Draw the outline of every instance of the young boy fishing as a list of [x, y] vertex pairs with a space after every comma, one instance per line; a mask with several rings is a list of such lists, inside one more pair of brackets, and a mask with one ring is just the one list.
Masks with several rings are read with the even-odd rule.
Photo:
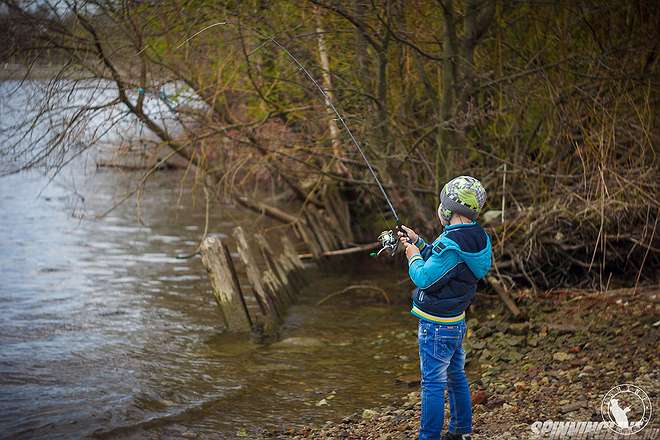
[[444, 422], [445, 388], [448, 392], [450, 415], [448, 430], [443, 436], [442, 440], [470, 440], [472, 429], [472, 411], [469, 384], [464, 370], [465, 358], [462, 342], [466, 334], [465, 311], [474, 297], [478, 280], [486, 275], [491, 265], [491, 247], [490, 238], [476, 221], [477, 216], [485, 203], [486, 195], [485, 189], [477, 179], [467, 176], [460, 176], [447, 183], [441, 191], [438, 215], [444, 230], [438, 238], [429, 244], [409, 227], [402, 226], [405, 233], [399, 231], [399, 239], [404, 244], [409, 267], [409, 275], [416, 286], [412, 296], [413, 302], [411, 313], [419, 318], [418, 336], [421, 376], [421, 410], [419, 440], [439, 439]]

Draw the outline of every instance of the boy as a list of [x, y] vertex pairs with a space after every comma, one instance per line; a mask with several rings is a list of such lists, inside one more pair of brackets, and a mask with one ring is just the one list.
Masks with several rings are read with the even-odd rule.
[[444, 228], [443, 233], [430, 245], [411, 229], [403, 226], [405, 233], [399, 232], [399, 237], [406, 249], [410, 277], [417, 287], [413, 293], [413, 305], [411, 313], [419, 318], [418, 336], [421, 374], [421, 410], [419, 440], [439, 439], [444, 421], [445, 387], [449, 392], [450, 420], [447, 431], [442, 440], [470, 440], [472, 429], [472, 411], [469, 385], [464, 371], [465, 353], [462, 347], [462, 341], [466, 334], [465, 311], [475, 294], [478, 280], [486, 275], [491, 265], [491, 247], [490, 238], [475, 220], [485, 202], [486, 193], [479, 180], [468, 176], [460, 176], [447, 183], [441, 191], [438, 215]]

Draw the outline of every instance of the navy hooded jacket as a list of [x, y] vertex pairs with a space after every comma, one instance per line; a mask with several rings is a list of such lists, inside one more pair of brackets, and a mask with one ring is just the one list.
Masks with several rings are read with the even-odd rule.
[[420, 237], [416, 243], [421, 252], [409, 258], [409, 275], [417, 287], [413, 293], [413, 306], [411, 313], [420, 318], [436, 323], [451, 324], [463, 321], [465, 311], [474, 297], [478, 280], [486, 275], [491, 265], [491, 243], [488, 235], [478, 223], [447, 225], [442, 233], [430, 246]]

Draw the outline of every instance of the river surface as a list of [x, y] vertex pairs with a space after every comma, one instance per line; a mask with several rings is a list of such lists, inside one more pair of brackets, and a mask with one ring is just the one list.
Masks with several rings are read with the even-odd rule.
[[[361, 293], [348, 294], [317, 307], [317, 300], [350, 284], [373, 283], [384, 286], [393, 298], [404, 298], [409, 285], [397, 282], [406, 276], [402, 268], [362, 262], [332, 271], [314, 271], [311, 284], [300, 295], [300, 302], [289, 309], [278, 343], [262, 344], [223, 331], [224, 327], [199, 258], [175, 259], [194, 250], [203, 231], [204, 215], [202, 192], [180, 171], [159, 172], [150, 179], [139, 203], [133, 198], [98, 221], [92, 217], [110, 207], [136, 180], [140, 174], [97, 169], [89, 163], [70, 167], [48, 185], [48, 179], [37, 173], [22, 173], [0, 179], [0, 438], [179, 438], [197, 433], [205, 438], [255, 438], [263, 428], [288, 426], [339, 419], [359, 409], [385, 403], [412, 390], [394, 382], [397, 376], [417, 373], [415, 321], [408, 313], [406, 303], [385, 305]], [[229, 237], [235, 224], [261, 231], [274, 226], [265, 219], [230, 206], [215, 204], [210, 215], [210, 232]], [[311, 347], [285, 343], [293, 337], [317, 340]]]

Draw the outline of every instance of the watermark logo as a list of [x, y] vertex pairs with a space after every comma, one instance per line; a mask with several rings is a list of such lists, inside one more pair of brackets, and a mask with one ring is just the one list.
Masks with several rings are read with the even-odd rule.
[[646, 392], [636, 385], [628, 384], [621, 384], [611, 389], [604, 397], [601, 403], [602, 421], [558, 421], [550, 420], [533, 422], [530, 426], [533, 438], [565, 439], [580, 440], [585, 439], [604, 440], [629, 438], [654, 440], [660, 437], [660, 429], [651, 427], [645, 429], [651, 420], [652, 414], [652, 404]]
[[636, 385], [628, 384], [614, 386], [604, 397], [601, 404], [601, 413], [604, 421], [609, 423], [610, 429], [619, 434], [624, 435], [632, 435], [642, 430], [648, 424], [651, 419], [652, 413], [652, 406], [649, 398], [646, 392]]

